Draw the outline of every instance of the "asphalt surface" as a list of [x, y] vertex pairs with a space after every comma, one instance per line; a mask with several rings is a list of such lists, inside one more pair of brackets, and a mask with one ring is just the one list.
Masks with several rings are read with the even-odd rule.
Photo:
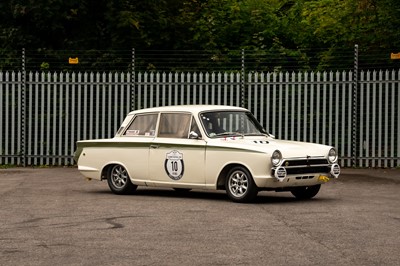
[[183, 195], [169, 189], [154, 189], [139, 187], [136, 195], [118, 196], [111, 193], [106, 182], [85, 181], [76, 168], [13, 168], [0, 170], [0, 265], [7, 265], [400, 265], [400, 170], [343, 169], [340, 178], [323, 185], [319, 194], [312, 200], [298, 201], [288, 192], [261, 192], [254, 204], [240, 204], [231, 202], [223, 192], [192, 191]]

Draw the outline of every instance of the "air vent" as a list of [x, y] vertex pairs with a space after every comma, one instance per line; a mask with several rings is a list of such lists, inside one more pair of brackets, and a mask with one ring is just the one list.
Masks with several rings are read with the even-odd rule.
[[267, 141], [253, 141], [254, 143], [259, 144], [269, 144], [269, 142]]

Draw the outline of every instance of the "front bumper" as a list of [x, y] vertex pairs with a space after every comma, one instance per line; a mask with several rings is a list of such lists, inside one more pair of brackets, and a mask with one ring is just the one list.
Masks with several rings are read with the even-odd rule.
[[318, 178], [318, 181], [325, 181], [330, 179], [328, 178], [337, 178], [340, 174], [340, 165], [336, 164], [316, 165], [312, 165], [302, 166], [298, 165], [292, 166], [286, 166], [286, 167], [282, 165], [278, 167], [272, 169], [271, 175], [278, 181], [282, 182], [290, 178], [297, 180], [307, 180], [311, 179]]

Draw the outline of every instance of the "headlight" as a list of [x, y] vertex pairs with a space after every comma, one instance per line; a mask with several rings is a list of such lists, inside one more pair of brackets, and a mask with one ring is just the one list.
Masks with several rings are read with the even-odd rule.
[[328, 156], [328, 160], [330, 163], [334, 163], [336, 162], [338, 158], [337, 154], [336, 149], [332, 148], [329, 151]]
[[278, 150], [276, 150], [272, 153], [271, 160], [273, 166], [277, 166], [281, 163], [282, 159], [282, 155], [280, 151]]

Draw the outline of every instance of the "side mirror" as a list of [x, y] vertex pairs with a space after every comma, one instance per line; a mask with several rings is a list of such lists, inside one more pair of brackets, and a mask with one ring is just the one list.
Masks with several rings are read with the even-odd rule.
[[199, 139], [199, 136], [196, 132], [192, 131], [189, 133], [189, 139]]

